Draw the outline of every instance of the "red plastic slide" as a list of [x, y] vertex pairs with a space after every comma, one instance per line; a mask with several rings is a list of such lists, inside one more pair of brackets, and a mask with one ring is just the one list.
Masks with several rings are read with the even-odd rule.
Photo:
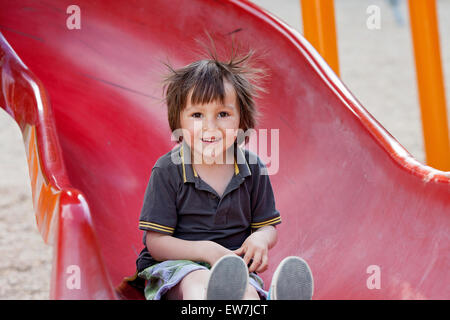
[[[0, 106], [14, 118], [22, 130], [27, 153], [37, 223], [44, 239], [54, 245], [54, 261], [51, 285], [51, 298], [113, 299], [137, 297], [115, 291], [124, 278], [134, 274], [136, 258], [142, 247], [142, 233], [138, 229], [138, 218], [151, 169], [157, 158], [173, 148], [159, 81], [166, 68], [161, 62], [168, 58], [176, 68], [199, 58], [192, 53], [197, 46], [195, 39], [205, 31], [225, 37], [234, 35], [239, 42], [268, 51], [261, 64], [271, 72], [266, 86], [268, 91], [259, 102], [263, 116], [259, 129], [279, 129], [279, 169], [271, 177], [278, 208], [282, 215], [278, 245], [271, 250], [269, 270], [261, 274], [267, 285], [278, 262], [287, 255], [298, 255], [307, 260], [312, 268], [315, 282], [314, 299], [450, 299], [450, 173], [435, 170], [419, 163], [367, 112], [311, 46], [299, 33], [253, 4], [242, 0], [217, 1], [203, 0], [154, 0], [76, 1], [78, 8], [70, 7], [73, 1], [63, 0], [0, 1], [0, 61], [1, 75]], [[79, 13], [78, 30], [74, 15]]]

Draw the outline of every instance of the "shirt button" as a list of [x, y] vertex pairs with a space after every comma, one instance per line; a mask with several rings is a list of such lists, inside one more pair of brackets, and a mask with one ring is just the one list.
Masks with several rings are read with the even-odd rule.
[[216, 199], [217, 197], [215, 194], [211, 193], [210, 192], [209, 197], [212, 199]]

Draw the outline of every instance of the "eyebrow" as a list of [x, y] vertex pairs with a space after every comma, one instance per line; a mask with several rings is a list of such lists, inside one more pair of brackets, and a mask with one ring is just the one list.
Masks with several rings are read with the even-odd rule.
[[[233, 106], [229, 105], [221, 104], [223, 105], [219, 105], [218, 108], [226, 108], [232, 110], [234, 110]], [[188, 110], [199, 108], [199, 106], [195, 105], [191, 105], [190, 107], [186, 107], [185, 110], [186, 111], [190, 111]]]

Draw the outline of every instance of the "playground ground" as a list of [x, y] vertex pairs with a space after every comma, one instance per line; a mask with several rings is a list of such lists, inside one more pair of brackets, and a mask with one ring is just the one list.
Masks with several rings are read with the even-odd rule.
[[[387, 0], [335, 0], [341, 79], [366, 109], [419, 161], [425, 162], [422, 138], [422, 133], [415, 75], [415, 69], [406, 0], [400, 0], [400, 11], [404, 20], [404, 25], [398, 24]], [[0, 110], [0, 299], [48, 299], [49, 295], [52, 252], [52, 248], [44, 244], [36, 228], [31, 197], [31, 191], [25, 152], [19, 128], [15, 123], [4, 111]], [[443, 0], [437, 0], [441, 45], [441, 54], [446, 85], [447, 102], [450, 98], [450, 2]], [[252, 1], [273, 13], [301, 32], [301, 14], [299, 0], [254, 0]], [[381, 20], [380, 29], [369, 30], [366, 25], [366, 21], [369, 16], [365, 11], [369, 5], [377, 5], [381, 11]], [[448, 116], [450, 124], [450, 111]]]

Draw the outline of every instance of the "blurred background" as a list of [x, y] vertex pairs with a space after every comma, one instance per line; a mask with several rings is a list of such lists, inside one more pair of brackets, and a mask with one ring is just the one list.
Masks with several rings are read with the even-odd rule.
[[[340, 78], [362, 105], [420, 162], [425, 162], [425, 157], [412, 42], [407, 1], [399, 0], [397, 7], [391, 4], [397, 1], [387, 0], [334, 0], [340, 74]], [[37, 230], [31, 199], [31, 190], [25, 151], [21, 134], [19, 128], [4, 110], [0, 110], [0, 299], [48, 299], [49, 294], [52, 252], [52, 248], [44, 244]], [[441, 56], [447, 101], [450, 95], [450, 0], [437, 0], [437, 6], [440, 37]], [[300, 0], [253, 0], [251, 1], [272, 13], [303, 34]], [[366, 13], [367, 8], [373, 4], [380, 8], [380, 28], [370, 30], [365, 23], [371, 14]], [[448, 124], [450, 122], [450, 114], [447, 107]]]

